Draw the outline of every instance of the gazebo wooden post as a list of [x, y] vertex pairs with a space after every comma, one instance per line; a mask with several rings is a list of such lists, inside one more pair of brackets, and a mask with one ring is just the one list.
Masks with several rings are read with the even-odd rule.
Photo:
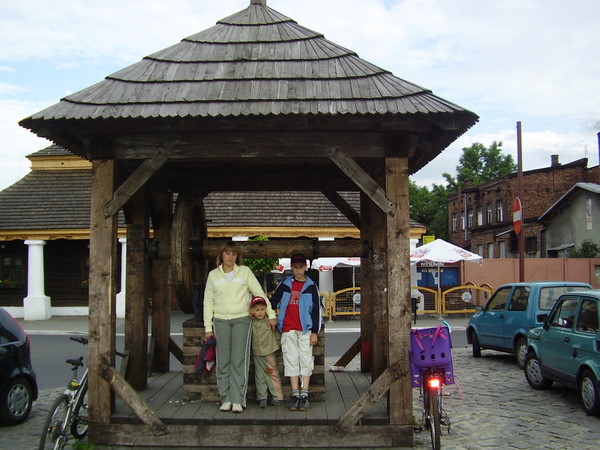
[[[409, 335], [411, 326], [410, 287], [410, 264], [409, 260], [410, 244], [409, 222], [408, 157], [386, 157], [386, 196], [396, 204], [394, 214], [387, 215], [387, 240], [388, 306], [387, 311], [388, 333], [388, 367], [400, 361], [402, 367], [409, 367], [408, 354]], [[390, 386], [388, 401], [388, 411], [390, 424], [412, 424], [412, 392], [410, 377], [404, 377]]]
[[127, 229], [126, 298], [125, 349], [129, 353], [128, 362], [128, 367], [134, 370], [127, 370], [126, 379], [132, 387], [138, 390], [146, 388], [147, 384], [148, 311], [148, 289], [147, 246], [149, 231], [149, 223], [147, 211], [147, 195], [145, 187], [136, 192], [126, 206], [128, 219]]
[[89, 355], [88, 359], [89, 377], [89, 419], [91, 423], [110, 423], [112, 401], [113, 397], [109, 382], [100, 376], [100, 368], [103, 363], [114, 367], [114, 357], [116, 322], [116, 308], [117, 224], [117, 215], [105, 215], [105, 205], [112, 199], [115, 185], [115, 160], [92, 160], [92, 182], [90, 228], [90, 272], [89, 295]]
[[[361, 331], [361, 353], [360, 351], [361, 372], [370, 372], [372, 367], [372, 357], [373, 349], [372, 345], [373, 335], [373, 288], [374, 282], [372, 258], [361, 257], [361, 298], [360, 313]], [[372, 242], [370, 222], [370, 201], [367, 195], [363, 192], [360, 193], [360, 216], [361, 224], [360, 229], [362, 241]]]
[[370, 201], [370, 224], [372, 244], [372, 276], [373, 280], [372, 293], [372, 367], [371, 375], [373, 382], [385, 371], [387, 366], [388, 344], [387, 336], [388, 332], [388, 325], [386, 317], [387, 311], [387, 285], [388, 281], [386, 249], [386, 214], [374, 203]]
[[[152, 285], [152, 338], [154, 342], [154, 352], [152, 356], [152, 371], [165, 372], [169, 371], [170, 363], [169, 341], [170, 337], [170, 312], [171, 306], [170, 299], [169, 274], [171, 269], [170, 265], [169, 252], [165, 252], [164, 256], [161, 252], [151, 261]], [[173, 205], [171, 192], [154, 193], [152, 202], [153, 208], [152, 219], [154, 234], [154, 240], [159, 246], [168, 243], [171, 236], [172, 214]]]

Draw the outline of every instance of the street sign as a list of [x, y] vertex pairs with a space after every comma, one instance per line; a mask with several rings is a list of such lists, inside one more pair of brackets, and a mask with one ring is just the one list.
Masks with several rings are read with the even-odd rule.
[[522, 224], [522, 209], [521, 200], [517, 197], [516, 197], [513, 204], [513, 227], [516, 234], [519, 235], [521, 234]]

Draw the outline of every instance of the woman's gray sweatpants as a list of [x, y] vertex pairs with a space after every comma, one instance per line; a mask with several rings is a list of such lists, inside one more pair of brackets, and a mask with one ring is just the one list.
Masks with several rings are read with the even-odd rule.
[[245, 407], [250, 360], [251, 336], [251, 318], [247, 316], [240, 318], [228, 320], [213, 318], [213, 329], [216, 339], [216, 368], [217, 384], [222, 402], [238, 403]]

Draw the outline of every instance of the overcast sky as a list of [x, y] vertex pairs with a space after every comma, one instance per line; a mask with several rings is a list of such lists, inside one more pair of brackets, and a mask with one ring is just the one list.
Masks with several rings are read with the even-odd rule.
[[[360, 57], [389, 71], [399, 77], [430, 89], [437, 95], [473, 111], [480, 116], [480, 121], [439, 156], [411, 178], [420, 185], [443, 184], [442, 172], [454, 173], [463, 148], [479, 141], [488, 147], [494, 140], [503, 142], [503, 151], [516, 157], [516, 122], [522, 121], [524, 170], [550, 166], [550, 155], [559, 154], [561, 164], [588, 157], [588, 166], [598, 165], [600, 121], [600, 40], [598, 36], [600, 0], [494, 0], [267, 0], [268, 6], [293, 19], [303, 26], [324, 34], [327, 39], [355, 51]], [[219, 20], [247, 7], [250, 0], [0, 0], [0, 157], [0, 189], [4, 189], [28, 173], [29, 163], [25, 156], [48, 146], [49, 142], [18, 126], [18, 121], [55, 103], [65, 96], [94, 84], [109, 75], [189, 36], [212, 26]]]

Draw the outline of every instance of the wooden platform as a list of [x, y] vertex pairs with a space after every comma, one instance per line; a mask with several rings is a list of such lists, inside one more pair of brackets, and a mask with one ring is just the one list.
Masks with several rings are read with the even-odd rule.
[[94, 442], [106, 445], [133, 446], [137, 448], [157, 446], [184, 447], [190, 446], [211, 447], [290, 447], [289, 443], [297, 436], [298, 447], [355, 447], [370, 448], [412, 445], [412, 425], [387, 425], [388, 420], [385, 396], [374, 405], [356, 426], [345, 432], [336, 431], [335, 425], [370, 385], [370, 375], [359, 372], [325, 372], [325, 401], [311, 403], [309, 412], [288, 411], [287, 397], [283, 405], [261, 409], [254, 402], [250, 402], [242, 414], [219, 412], [218, 402], [194, 400], [185, 401], [181, 371], [153, 375], [149, 380], [148, 388], [139, 393], [166, 425], [169, 433], [161, 436], [153, 436], [149, 426], [141, 422], [121, 400], [117, 399], [111, 425], [90, 424], [90, 436]]

